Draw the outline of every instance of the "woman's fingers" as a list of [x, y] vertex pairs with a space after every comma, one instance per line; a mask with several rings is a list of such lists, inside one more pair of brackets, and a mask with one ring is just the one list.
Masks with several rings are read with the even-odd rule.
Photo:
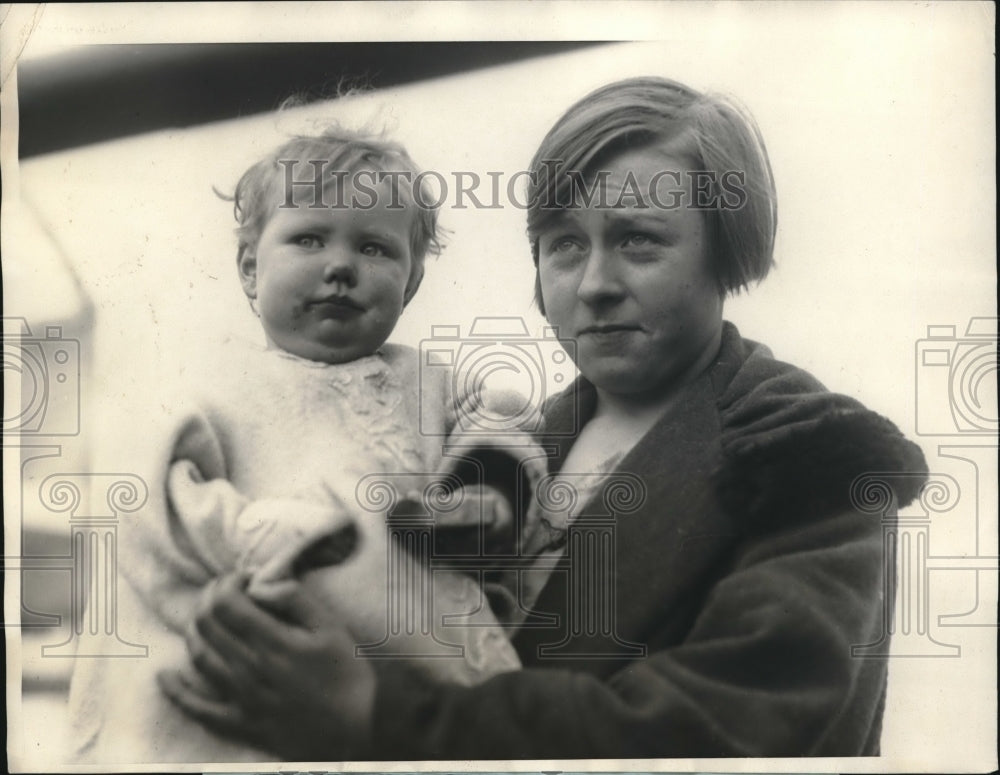
[[213, 731], [228, 737], [251, 737], [254, 733], [239, 706], [231, 701], [206, 697], [191, 687], [179, 671], [162, 671], [156, 675], [160, 690], [186, 714], [197, 720]]
[[182, 677], [160, 676], [161, 689], [186, 712], [224, 734], [254, 734], [256, 744], [296, 759], [315, 758], [321, 753], [343, 757], [349, 752], [366, 750], [374, 705], [375, 678], [369, 663], [354, 657], [354, 641], [334, 606], [303, 585], [281, 586], [260, 607], [234, 579], [225, 579], [207, 592], [201, 609], [187, 635], [188, 649], [196, 669], [226, 700], [215, 700], [185, 685]]
[[297, 642], [296, 636], [305, 632], [280, 620], [254, 603], [246, 594], [238, 580], [228, 576], [208, 590], [197, 615], [185, 633], [186, 646], [193, 666], [214, 689], [228, 698], [240, 700], [245, 707], [261, 707], [273, 701], [275, 667], [269, 664], [293, 652]]
[[376, 680], [369, 664], [354, 657], [354, 641], [333, 605], [301, 584], [275, 586], [260, 604], [247, 594], [244, 580], [228, 576], [207, 590], [198, 613], [185, 636], [192, 663], [202, 677], [226, 699], [211, 698], [179, 674], [165, 673], [157, 677], [163, 692], [185, 712], [212, 729], [228, 736], [238, 735], [275, 752], [302, 759], [305, 752], [328, 752], [339, 756], [366, 748], [370, 730]]
[[[287, 582], [271, 585], [253, 598], [256, 603], [283, 621], [314, 632], [336, 615], [326, 604], [299, 582], [290, 580]], [[296, 637], [286, 631], [284, 637]]]
[[247, 657], [274, 648], [280, 648], [290, 628], [286, 625], [276, 621], [274, 615], [257, 605], [245, 591], [245, 582], [234, 576], [227, 576], [209, 590], [195, 619], [199, 631], [208, 643], [227, 658], [236, 658], [246, 661]]
[[194, 665], [216, 688], [228, 696], [245, 695], [271, 688], [270, 677], [285, 666], [273, 663], [282, 661], [286, 655], [299, 653], [311, 643], [310, 635], [327, 625], [338, 623], [337, 613], [330, 604], [321, 600], [298, 582], [270, 586], [265, 600], [253, 600], [233, 577], [227, 577], [208, 591], [200, 610], [186, 633], [187, 649]]
[[210, 619], [195, 621], [189, 626], [185, 634], [185, 640], [188, 654], [194, 667], [216, 690], [229, 697], [244, 693], [249, 688], [257, 685], [253, 679], [255, 655]]

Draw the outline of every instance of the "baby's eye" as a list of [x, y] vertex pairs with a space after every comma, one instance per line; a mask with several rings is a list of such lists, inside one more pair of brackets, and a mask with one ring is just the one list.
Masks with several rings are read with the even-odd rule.
[[297, 246], [304, 249], [318, 249], [323, 247], [323, 240], [316, 235], [308, 234], [304, 234], [300, 235], [296, 235], [291, 242]]
[[379, 243], [373, 242], [368, 242], [361, 246], [360, 251], [363, 255], [371, 257], [390, 257], [390, 250], [385, 246]]

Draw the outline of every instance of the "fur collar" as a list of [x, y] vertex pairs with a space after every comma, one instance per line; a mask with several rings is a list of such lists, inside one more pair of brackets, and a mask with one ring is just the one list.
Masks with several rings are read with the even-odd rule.
[[714, 479], [722, 503], [749, 529], [772, 528], [853, 508], [852, 489], [858, 477], [873, 473], [894, 492], [894, 508], [906, 506], [917, 496], [926, 479], [927, 465], [919, 447], [906, 439], [891, 421], [869, 410], [854, 399], [829, 392], [807, 372], [772, 358], [767, 347], [740, 338], [734, 327], [729, 326], [719, 362], [718, 403], [721, 428], [722, 460]]
[[[740, 531], [753, 533], [820, 518], [853, 508], [851, 489], [857, 477], [873, 472], [893, 490], [895, 507], [906, 506], [917, 496], [926, 478], [927, 468], [922, 452], [887, 419], [871, 411], [852, 398], [829, 392], [809, 373], [773, 358], [767, 347], [742, 338], [734, 325], [726, 322], [718, 359], [692, 389], [711, 393], [717, 414], [720, 451], [710, 474], [718, 499]], [[557, 469], [569, 446], [566, 442], [591, 415], [596, 401], [594, 387], [582, 378], [546, 406], [543, 441], [558, 443], [559, 453], [553, 463]], [[649, 452], [648, 440], [661, 435], [667, 444], [685, 430], [683, 417], [665, 417], [638, 446]], [[717, 440], [703, 439], [708, 446]]]

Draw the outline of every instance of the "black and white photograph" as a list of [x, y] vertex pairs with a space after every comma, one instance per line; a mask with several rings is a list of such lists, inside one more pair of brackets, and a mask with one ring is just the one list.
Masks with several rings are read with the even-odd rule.
[[4, 614], [8, 769], [12, 772], [993, 772], [997, 762], [998, 459], [994, 5], [982, 2], [513, 2], [8, 4], [0, 10], [3, 333]]

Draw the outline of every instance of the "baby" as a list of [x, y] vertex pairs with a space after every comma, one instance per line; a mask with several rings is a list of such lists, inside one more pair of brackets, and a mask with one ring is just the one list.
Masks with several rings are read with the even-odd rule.
[[[118, 612], [132, 642], [149, 645], [149, 659], [79, 659], [72, 680], [70, 703], [78, 760], [88, 762], [258, 761], [273, 758], [262, 751], [218, 737], [174, 708], [156, 687], [156, 672], [188, 665], [184, 639], [206, 585], [234, 569], [249, 573], [249, 594], [264, 604], [294, 580], [310, 585], [344, 615], [358, 643], [409, 656], [431, 652], [454, 657], [419, 661], [439, 677], [469, 685], [520, 665], [513, 649], [472, 578], [408, 563], [412, 576], [402, 581], [431, 590], [429, 627], [390, 630], [391, 560], [400, 550], [387, 535], [386, 514], [394, 502], [420, 506], [436, 471], [457, 469], [442, 456], [442, 441], [456, 425], [456, 401], [445, 369], [421, 369], [415, 350], [386, 342], [421, 282], [426, 254], [438, 250], [437, 215], [415, 184], [419, 171], [400, 145], [332, 128], [317, 137], [295, 137], [244, 173], [235, 190], [239, 281], [262, 325], [267, 348], [229, 352], [209, 379], [151, 403], [163, 417], [114, 445], [128, 454], [113, 470], [130, 470], [142, 476], [149, 488], [148, 502], [120, 525]], [[479, 498], [470, 489], [461, 507], [448, 513], [453, 524], [480, 518], [509, 525], [513, 516], [501, 499]], [[545, 466], [525, 435], [522, 444], [500, 450], [517, 458], [524, 478], [537, 480]], [[474, 443], [451, 447], [471, 454]], [[444, 500], [462, 501], [461, 490]]]

